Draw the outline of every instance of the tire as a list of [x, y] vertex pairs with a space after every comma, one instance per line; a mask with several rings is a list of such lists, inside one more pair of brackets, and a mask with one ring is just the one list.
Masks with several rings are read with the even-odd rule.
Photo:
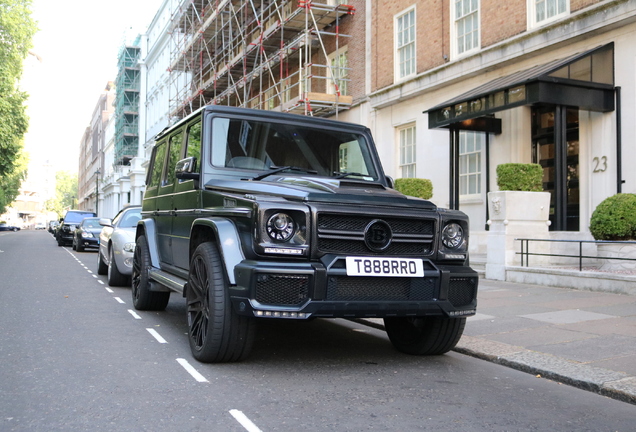
[[73, 238], [72, 246], [72, 250], [76, 250], [76, 245], [75, 238]]
[[417, 355], [441, 355], [451, 350], [457, 343], [461, 337], [465, 326], [466, 318], [422, 317], [393, 317], [389, 318], [384, 318], [385, 328], [390, 340], [397, 350], [408, 354]]
[[81, 241], [76, 241], [75, 244], [75, 250], [78, 252], [84, 252], [85, 250], [85, 248], [81, 245]]
[[149, 249], [145, 236], [141, 235], [137, 240], [134, 255], [132, 275], [132, 298], [135, 309], [140, 310], [152, 310], [157, 311], [165, 309], [169, 301], [170, 292], [157, 292], [150, 291], [150, 286], [149, 271], [151, 266]]
[[100, 275], [106, 275], [108, 270], [107, 266], [104, 262], [101, 253], [101, 252], [98, 248], [97, 257], [97, 274]]
[[127, 284], [128, 280], [127, 276], [120, 273], [117, 267], [112, 247], [111, 247], [109, 251], [109, 261], [107, 273], [108, 284], [111, 286], [122, 286]]
[[213, 243], [207, 242], [198, 246], [194, 253], [191, 261], [186, 294], [188, 326], [188, 336], [192, 354], [198, 361], [209, 363], [236, 362], [245, 359], [250, 353], [253, 343], [256, 329], [254, 319], [236, 314], [233, 308], [229, 297], [227, 280], [217, 247]]

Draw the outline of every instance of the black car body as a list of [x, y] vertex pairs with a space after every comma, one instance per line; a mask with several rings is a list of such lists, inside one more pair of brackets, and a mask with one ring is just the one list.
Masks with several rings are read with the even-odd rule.
[[75, 229], [73, 241], [73, 249], [82, 252], [87, 248], [98, 249], [99, 247], [99, 236], [103, 227], [99, 224], [99, 218], [95, 217], [85, 217], [82, 221]]
[[397, 349], [412, 354], [443, 354], [455, 346], [463, 331], [466, 316], [475, 315], [478, 275], [468, 265], [468, 218], [463, 212], [437, 208], [433, 203], [401, 194], [392, 188], [392, 180], [385, 176], [368, 127], [318, 118], [263, 111], [209, 105], [159, 135], [153, 152], [143, 201], [142, 218], [137, 228], [132, 278], [133, 302], [137, 309], [165, 309], [171, 290], [186, 296], [190, 344], [194, 357], [203, 362], [239, 361], [249, 353], [256, 320], [273, 318], [299, 320], [321, 317], [383, 317], [388, 335]]
[[9, 225], [5, 223], [0, 223], [0, 231], [13, 231], [15, 232], [20, 230], [20, 227], [12, 225]]
[[60, 224], [55, 232], [55, 236], [58, 246], [71, 245], [73, 244], [75, 231], [76, 227], [81, 223], [84, 218], [89, 217], [95, 217], [96, 215], [94, 212], [78, 210], [68, 210], [63, 219], [60, 220]]

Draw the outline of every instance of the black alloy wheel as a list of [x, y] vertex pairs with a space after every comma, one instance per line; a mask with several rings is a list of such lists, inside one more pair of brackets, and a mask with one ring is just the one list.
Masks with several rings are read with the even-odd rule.
[[189, 342], [193, 356], [199, 361], [208, 363], [231, 362], [241, 361], [248, 356], [253, 344], [255, 332], [255, 323], [253, 318], [238, 315], [233, 308], [229, 297], [227, 280], [217, 247], [214, 243], [207, 242], [198, 246], [192, 257], [186, 293]]
[[156, 291], [150, 291], [150, 284], [149, 271], [151, 267], [150, 254], [146, 238], [142, 235], [137, 240], [134, 252], [132, 276], [132, 298], [135, 309], [142, 310], [164, 310], [169, 302], [170, 292]]

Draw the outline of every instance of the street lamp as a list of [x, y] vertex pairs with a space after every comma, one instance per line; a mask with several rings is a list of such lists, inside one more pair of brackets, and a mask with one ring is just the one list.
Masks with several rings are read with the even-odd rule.
[[98, 168], [95, 173], [96, 177], [96, 182], [95, 205], [95, 212], [97, 216], [98, 214], [98, 192], [99, 178], [100, 172], [99, 168]]

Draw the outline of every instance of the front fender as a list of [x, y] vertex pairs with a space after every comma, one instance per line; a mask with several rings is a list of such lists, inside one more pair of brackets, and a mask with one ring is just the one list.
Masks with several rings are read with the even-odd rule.
[[[232, 221], [221, 217], [212, 217], [210, 218], [200, 218], [195, 220], [193, 224], [193, 231], [198, 227], [205, 227], [210, 228], [214, 231], [219, 251], [221, 255], [228, 279], [230, 284], [235, 285], [236, 283], [234, 272], [235, 267], [245, 259], [236, 227]], [[193, 237], [191, 235], [191, 242]]]
[[156, 228], [155, 221], [151, 219], [141, 219], [138, 223], [136, 232], [135, 237], [135, 242], [140, 235], [145, 235], [149, 249], [152, 267], [159, 269], [160, 267], [160, 263], [158, 250], [156, 236]]

